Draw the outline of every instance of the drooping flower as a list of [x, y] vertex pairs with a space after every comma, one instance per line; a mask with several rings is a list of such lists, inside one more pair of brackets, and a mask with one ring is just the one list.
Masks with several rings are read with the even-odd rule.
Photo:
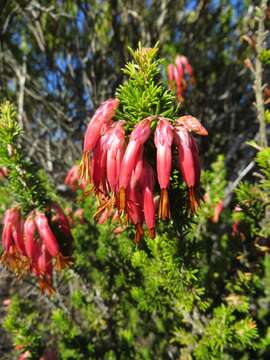
[[80, 169], [81, 178], [86, 178], [89, 176], [89, 172], [90, 162], [89, 155], [94, 149], [97, 143], [104, 132], [111, 123], [114, 115], [119, 103], [118, 99], [109, 99], [103, 103], [96, 111], [94, 115], [91, 119], [88, 125], [85, 136], [84, 140], [83, 157], [81, 164]]
[[183, 96], [182, 96], [186, 85], [184, 81], [184, 80], [183, 76], [179, 74], [177, 67], [174, 67], [174, 76], [175, 86], [176, 98], [178, 102], [182, 102], [183, 100]]
[[134, 225], [136, 230], [135, 237], [135, 243], [139, 243], [141, 239], [144, 234], [143, 225], [144, 220], [143, 205], [143, 195], [141, 185], [139, 182], [132, 187], [129, 185], [126, 190], [126, 210], [128, 217], [128, 218]]
[[170, 89], [173, 90], [174, 88], [174, 68], [175, 68], [173, 64], [169, 64], [167, 68], [168, 80]]
[[172, 163], [172, 153], [171, 148], [173, 141], [173, 128], [168, 120], [164, 118], [159, 118], [159, 121], [155, 131], [154, 141], [157, 149], [157, 174], [159, 185], [161, 189], [161, 194], [159, 206], [159, 217], [165, 221], [169, 216], [169, 203], [167, 187], [168, 187], [170, 179]]
[[36, 270], [37, 268], [37, 273], [39, 285], [41, 291], [43, 294], [46, 290], [50, 295], [54, 293], [54, 290], [52, 286], [52, 276], [53, 270], [52, 257], [44, 243], [41, 246], [40, 253], [39, 255]]
[[183, 78], [184, 74], [184, 69], [183, 65], [182, 58], [181, 56], [177, 55], [175, 61], [176, 67], [178, 72], [178, 76], [181, 78]]
[[26, 254], [30, 262], [30, 267], [34, 270], [37, 266], [38, 260], [40, 253], [41, 242], [39, 238], [35, 235], [37, 235], [37, 228], [36, 223], [34, 217], [34, 212], [31, 212], [27, 217], [25, 222], [24, 225], [24, 238]]
[[49, 224], [48, 220], [46, 216], [43, 212], [39, 211], [35, 211], [35, 220], [37, 227], [38, 233], [48, 252], [52, 257], [56, 259], [56, 267], [59, 271], [62, 268], [66, 267], [68, 264], [69, 260], [62, 255], [59, 246], [58, 242]]
[[110, 188], [111, 191], [115, 193], [118, 189], [117, 188], [119, 180], [121, 165], [125, 150], [125, 131], [123, 127], [125, 121], [118, 121], [113, 124], [107, 144], [108, 149], [107, 154], [106, 165], [107, 177]]
[[191, 211], [195, 212], [198, 205], [199, 200], [196, 191], [197, 186], [198, 188], [200, 177], [200, 165], [197, 145], [194, 139], [190, 133], [182, 124], [178, 124], [175, 128], [175, 134], [174, 138], [178, 149], [178, 160], [179, 168], [182, 174], [184, 182], [185, 182], [188, 188], [188, 192]]
[[83, 152], [91, 152], [94, 148], [97, 142], [102, 134], [102, 132], [104, 125], [110, 125], [113, 117], [118, 106], [119, 102], [117, 99], [109, 99], [103, 103], [96, 111], [89, 123], [87, 129], [84, 142], [84, 147]]
[[147, 226], [150, 239], [151, 238], [155, 238], [155, 213], [154, 190], [154, 171], [152, 167], [145, 161], [144, 163], [143, 180], [142, 178], [143, 186], [142, 184], [143, 191], [142, 189], [143, 195], [143, 209], [146, 226]]
[[55, 202], [51, 204], [51, 210], [53, 210], [54, 214], [52, 218], [52, 222], [54, 225], [55, 223], [58, 228], [63, 234], [67, 239], [67, 240], [71, 242], [72, 241], [72, 237], [71, 233], [70, 226], [68, 218], [65, 214], [60, 206]]
[[3, 255], [1, 256], [1, 260], [5, 265], [16, 273], [20, 274], [26, 271], [28, 266], [28, 262], [26, 256], [23, 235], [23, 220], [21, 217], [21, 213], [19, 207], [13, 207], [15, 208], [8, 209], [5, 214], [2, 235], [2, 244], [4, 251]]
[[179, 56], [179, 60], [182, 64], [183, 65], [185, 70], [188, 74], [191, 77], [189, 78], [193, 78], [193, 71], [192, 67], [189, 62], [187, 58], [188, 57], [181, 55], [183, 56]]
[[78, 187], [79, 183], [79, 169], [78, 165], [73, 165], [68, 171], [66, 176], [64, 182], [65, 185], [69, 186], [72, 191], [76, 191]]
[[216, 205], [214, 209], [214, 214], [211, 220], [212, 220], [213, 223], [218, 223], [221, 213], [222, 212], [224, 207], [224, 203], [223, 200], [220, 200]]
[[187, 58], [188, 57], [177, 55], [175, 60], [175, 64], [169, 64], [167, 68], [167, 72], [168, 82], [169, 87], [176, 95], [176, 100], [181, 103], [184, 99], [184, 97], [188, 87], [188, 84], [194, 84], [193, 70]]
[[125, 152], [122, 160], [119, 178], [119, 189], [120, 207], [123, 211], [126, 207], [126, 190], [130, 182], [133, 170], [134, 170], [140, 157], [141, 153], [144, 144], [148, 139], [150, 135], [151, 131], [151, 122], [153, 119], [153, 117], [148, 117], [148, 118], [141, 120], [135, 127], [132, 132]]

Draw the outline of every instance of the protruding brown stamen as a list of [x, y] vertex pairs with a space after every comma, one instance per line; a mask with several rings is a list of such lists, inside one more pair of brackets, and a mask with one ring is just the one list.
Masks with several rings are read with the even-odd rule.
[[90, 168], [91, 166], [88, 152], [84, 152], [83, 155], [80, 165], [79, 170], [79, 175], [81, 180], [89, 180], [90, 177], [91, 179]]
[[120, 188], [119, 197], [119, 205], [121, 210], [125, 210], [126, 208], [126, 190], [122, 187]]
[[159, 206], [158, 214], [159, 218], [163, 220], [167, 220], [170, 217], [169, 202], [168, 192], [167, 189], [161, 189], [161, 192]]
[[43, 279], [39, 279], [39, 287], [42, 294], [45, 294], [47, 290], [49, 296], [53, 295], [55, 293], [55, 289], [52, 286], [51, 282], [50, 282], [45, 278], [41, 278]]
[[199, 205], [199, 198], [194, 187], [189, 187], [188, 190], [189, 206], [192, 213], [195, 213]]
[[68, 267], [71, 265], [72, 261], [70, 257], [66, 257], [64, 256], [60, 253], [58, 253], [58, 255], [56, 257], [56, 269], [57, 271], [61, 271], [61, 269]]
[[156, 235], [155, 228], [151, 228], [153, 229], [148, 229], [148, 234], [151, 239], [154, 239]]
[[141, 224], [140, 225], [139, 223], [135, 225], [136, 229], [135, 240], [136, 244], [139, 244], [144, 234], [144, 231]]

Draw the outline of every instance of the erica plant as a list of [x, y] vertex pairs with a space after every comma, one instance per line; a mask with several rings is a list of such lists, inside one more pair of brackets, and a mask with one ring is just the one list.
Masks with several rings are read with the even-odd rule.
[[37, 278], [40, 287], [42, 291], [48, 290], [49, 293], [53, 292], [52, 281], [52, 277], [53, 267], [59, 270], [66, 266], [69, 262], [66, 251], [67, 246], [63, 246], [65, 242], [70, 244], [72, 239], [68, 221], [60, 206], [51, 200], [37, 172], [33, 165], [30, 161], [25, 159], [22, 149], [19, 144], [18, 139], [22, 131], [18, 125], [16, 118], [16, 112], [12, 106], [7, 102], [0, 107], [0, 167], [5, 169], [5, 175], [10, 193], [14, 202], [14, 206], [6, 211], [3, 221], [2, 241], [3, 253], [1, 257], [1, 262], [9, 269], [13, 271], [18, 275], [30, 273]]
[[[181, 187], [181, 177], [186, 185], [188, 202], [178, 199], [178, 206], [195, 212], [199, 202], [200, 163], [198, 147], [191, 132], [201, 135], [207, 135], [207, 131], [196, 118], [190, 115], [181, 116], [175, 102], [173, 93], [162, 86], [159, 80], [160, 60], [156, 59], [158, 48], [143, 48], [139, 47], [137, 51], [131, 51], [134, 60], [127, 64], [124, 71], [130, 79], [116, 90], [116, 98], [107, 100], [98, 108], [88, 124], [84, 140], [83, 157], [80, 168], [81, 178], [91, 184], [93, 193], [97, 196], [99, 204], [96, 214], [99, 222], [103, 222], [110, 217], [121, 222], [129, 222], [134, 225], [136, 230], [135, 241], [139, 242], [144, 233], [143, 224], [145, 223], [150, 237], [154, 239], [156, 230], [156, 218], [164, 220], [169, 219], [172, 212], [170, 201], [176, 186]], [[173, 174], [176, 179], [174, 186], [170, 181]]]

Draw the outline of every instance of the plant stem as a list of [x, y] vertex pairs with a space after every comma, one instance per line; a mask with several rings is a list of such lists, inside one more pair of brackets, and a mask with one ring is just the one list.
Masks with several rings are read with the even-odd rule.
[[266, 127], [264, 113], [263, 87], [262, 80], [262, 73], [263, 69], [262, 67], [262, 63], [259, 56], [261, 52], [264, 48], [265, 32], [265, 27], [264, 23], [265, 19], [265, 13], [267, 4], [267, 0], [262, 0], [258, 16], [258, 27], [256, 41], [256, 49], [255, 74], [255, 87], [256, 105], [257, 113], [259, 124], [259, 145], [266, 148], [267, 144]]

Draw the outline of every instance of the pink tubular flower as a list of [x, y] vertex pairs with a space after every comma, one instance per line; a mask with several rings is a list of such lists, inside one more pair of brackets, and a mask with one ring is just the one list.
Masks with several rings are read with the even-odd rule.
[[174, 66], [173, 64], [169, 64], [167, 68], [167, 73], [169, 86], [172, 91], [174, 88], [174, 76], [175, 78]]
[[110, 188], [113, 193], [117, 191], [118, 182], [119, 178], [122, 159], [124, 155], [125, 147], [125, 132], [123, 126], [125, 121], [118, 121], [113, 124], [111, 131], [110, 136], [107, 143], [108, 148], [107, 153], [107, 177]]
[[199, 162], [198, 149], [194, 139], [185, 127], [179, 125], [175, 127], [175, 134], [174, 138], [178, 148], [178, 154], [179, 168], [181, 171], [184, 181], [188, 187], [190, 207], [192, 212], [195, 212], [198, 205], [198, 198], [196, 194], [196, 188], [199, 184], [200, 172], [200, 166]]
[[190, 131], [195, 133], [198, 135], [202, 136], [206, 136], [208, 135], [208, 131], [204, 128], [198, 119], [192, 116], [188, 115], [185, 115], [178, 118], [177, 121], [178, 124], [182, 124], [184, 126]]
[[128, 217], [135, 226], [136, 230], [135, 238], [135, 242], [138, 244], [140, 241], [144, 233], [142, 225], [144, 221], [143, 204], [143, 198], [141, 189], [136, 187], [132, 188], [128, 185], [127, 192], [127, 204], [126, 209]]
[[92, 157], [91, 179], [94, 189], [95, 193], [100, 193], [107, 194], [108, 190], [106, 174], [107, 162], [108, 140], [109, 142], [111, 129], [107, 127], [107, 129], [104, 133], [100, 138], [93, 152]]
[[12, 232], [14, 242], [19, 253], [24, 256], [26, 255], [24, 241], [23, 234], [24, 222], [20, 214], [20, 218], [16, 222], [13, 227]]
[[144, 165], [143, 150], [144, 149], [141, 149], [136, 165], [133, 171], [132, 170], [132, 175], [130, 181], [130, 187], [133, 188], [136, 186], [140, 179], [142, 175]]
[[40, 289], [43, 294], [47, 290], [50, 296], [53, 292], [54, 294], [54, 290], [52, 287], [52, 274], [53, 268], [52, 261], [52, 257], [48, 251], [45, 245], [46, 244], [42, 244], [37, 266], [38, 276]]
[[178, 73], [180, 79], [182, 79], [184, 75], [184, 71], [183, 64], [181, 60], [182, 57], [178, 55], [176, 58], [175, 62]]
[[183, 78], [181, 77], [180, 76], [176, 67], [174, 67], [174, 78], [176, 86], [176, 97], [178, 101], [181, 101], [182, 99], [182, 84]]
[[120, 204], [120, 209], [124, 210], [126, 207], [126, 200], [125, 195], [126, 189], [130, 182], [132, 172], [135, 168], [138, 160], [139, 160], [140, 154], [143, 149], [143, 145], [148, 139], [150, 135], [151, 131], [151, 122], [153, 119], [153, 117], [148, 117], [137, 124], [133, 130], [130, 136], [130, 140], [125, 152], [122, 162], [120, 171], [119, 180]]
[[37, 211], [35, 216], [35, 220], [39, 234], [39, 235], [41, 239], [44, 243], [46, 245], [47, 249], [51, 255], [51, 256], [55, 257], [59, 254], [60, 250], [56, 239], [49, 225], [48, 220], [45, 214], [39, 211]]
[[64, 184], [70, 187], [72, 191], [76, 191], [78, 187], [79, 179], [79, 169], [78, 165], [73, 165], [68, 171], [68, 172], [64, 181]]
[[109, 99], [103, 103], [96, 111], [89, 124], [86, 133], [84, 143], [84, 152], [91, 152], [94, 148], [97, 142], [102, 134], [102, 129], [103, 125], [109, 125], [112, 119], [119, 104], [119, 99]]
[[2, 235], [2, 244], [4, 251], [4, 253], [1, 258], [1, 261], [6, 264], [6, 266], [17, 273], [23, 272], [27, 268], [28, 264], [26, 256], [24, 243], [23, 236], [23, 221], [21, 217], [21, 213], [18, 207], [14, 207], [6, 211], [4, 218], [4, 223]]
[[185, 69], [185, 70], [192, 79], [193, 75], [193, 70], [186, 56], [180, 56], [179, 58], [180, 62], [184, 65]]
[[7, 221], [4, 224], [3, 230], [2, 233], [2, 246], [6, 254], [7, 253], [8, 253], [10, 248], [13, 246], [12, 231], [12, 223]]
[[214, 223], [218, 223], [220, 216], [221, 213], [224, 207], [223, 200], [220, 200], [215, 207], [214, 212], [214, 214], [212, 218], [212, 222]]
[[55, 222], [59, 229], [70, 242], [72, 239], [72, 238], [69, 221], [67, 217], [58, 203], [52, 203], [51, 205], [51, 209], [54, 210], [55, 214], [55, 215], [52, 219], [52, 220], [54, 224]]
[[56, 258], [56, 266], [57, 270], [59, 270], [64, 267], [68, 265], [68, 260], [61, 254], [59, 246], [56, 238], [49, 225], [48, 220], [45, 214], [39, 211], [36, 211], [35, 217], [35, 221], [37, 226], [37, 228], [39, 235], [47, 250], [52, 257]]
[[38, 259], [40, 252], [40, 247], [41, 245], [35, 237], [35, 236], [37, 229], [36, 224], [34, 218], [34, 214], [30, 213], [27, 218], [24, 224], [24, 237], [26, 254], [30, 261], [30, 265], [34, 268], [37, 264]]
[[102, 104], [96, 111], [94, 115], [90, 121], [88, 125], [84, 140], [83, 158], [80, 166], [80, 170], [81, 178], [87, 177], [89, 172], [89, 166], [90, 166], [88, 154], [93, 151], [97, 143], [107, 126], [110, 125], [115, 114], [117, 108], [119, 104], [119, 99], [109, 99]]
[[159, 206], [159, 217], [164, 220], [169, 217], [169, 210], [168, 195], [167, 188], [169, 184], [171, 171], [172, 161], [172, 153], [171, 148], [173, 141], [173, 129], [168, 120], [164, 118], [159, 118], [159, 122], [156, 128], [154, 139], [155, 145], [157, 149], [157, 172], [158, 180], [161, 190], [161, 196]]
[[155, 210], [154, 193], [153, 195], [154, 187], [154, 172], [151, 166], [145, 161], [144, 163], [143, 190], [143, 206], [145, 221], [148, 229], [149, 237], [153, 239], [154, 237], [155, 239]]

